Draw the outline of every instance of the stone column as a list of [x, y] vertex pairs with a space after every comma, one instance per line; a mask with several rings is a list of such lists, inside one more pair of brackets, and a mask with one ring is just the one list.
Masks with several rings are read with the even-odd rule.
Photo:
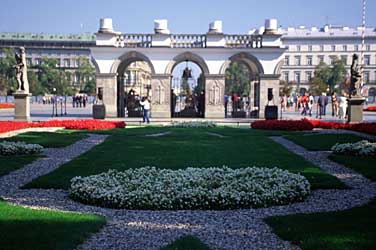
[[106, 114], [106, 118], [110, 118], [117, 117], [117, 84], [116, 73], [99, 73], [101, 74], [96, 74], [96, 87], [99, 88], [103, 88], [103, 103], [105, 107]]
[[[259, 108], [259, 118], [263, 119], [264, 117], [265, 119], [265, 107], [268, 105], [275, 105], [279, 108], [279, 87], [280, 79], [279, 81], [280, 75], [278, 74], [263, 74], [259, 76], [260, 78], [260, 86], [259, 101], [260, 99]], [[268, 89], [271, 88], [273, 94], [273, 98], [270, 102], [268, 99]]]
[[30, 121], [30, 99], [31, 93], [30, 93], [17, 92], [13, 94], [15, 101], [15, 115], [14, 120], [17, 121]]
[[216, 75], [212, 74], [210, 75], [205, 75], [205, 118], [225, 118], [224, 100], [225, 80], [225, 76], [221, 74]]
[[154, 117], [163, 118], [171, 118], [170, 105], [170, 96], [171, 82], [170, 84], [171, 79], [170, 75], [162, 74], [155, 74], [151, 76], [151, 117], [156, 118]]

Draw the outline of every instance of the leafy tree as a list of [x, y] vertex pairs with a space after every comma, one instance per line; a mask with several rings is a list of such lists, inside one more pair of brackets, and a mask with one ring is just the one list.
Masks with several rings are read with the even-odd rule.
[[287, 82], [283, 80], [281, 80], [280, 83], [280, 96], [287, 95], [285, 96], [290, 96], [294, 85], [296, 85], [296, 83], [294, 82]]
[[345, 79], [347, 71], [346, 72], [345, 66], [342, 60], [336, 57], [333, 62], [333, 64], [331, 68], [331, 75], [328, 81], [328, 83], [330, 91], [331, 92], [337, 89], [339, 86]]
[[14, 50], [9, 48], [5, 48], [2, 53], [6, 56], [0, 58], [0, 92], [6, 93], [10, 93], [11, 92], [17, 88], [16, 73], [14, 67], [16, 63]]
[[79, 81], [80, 87], [80, 91], [84, 91], [88, 94], [95, 94], [96, 92], [96, 85], [95, 74], [96, 70], [95, 69], [92, 65], [87, 57], [80, 56], [78, 59], [79, 66], [77, 72], [79, 73], [80, 77], [80, 83]]
[[28, 79], [29, 83], [30, 91], [33, 95], [44, 95], [46, 91], [45, 90], [41, 84], [42, 83], [38, 80], [38, 76], [36, 72], [32, 70], [28, 70], [27, 75], [28, 73]]
[[232, 92], [233, 92], [237, 93], [240, 97], [244, 95], [249, 96], [250, 90], [250, 86], [249, 71], [246, 65], [242, 63], [234, 62], [232, 62], [227, 69], [225, 75], [225, 93], [230, 96]]

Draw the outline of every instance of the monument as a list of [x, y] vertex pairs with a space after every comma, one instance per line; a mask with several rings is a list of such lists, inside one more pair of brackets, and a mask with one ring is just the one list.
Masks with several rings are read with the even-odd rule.
[[14, 93], [15, 105], [15, 116], [14, 120], [19, 121], [30, 121], [30, 99], [31, 93], [29, 93], [29, 85], [27, 77], [27, 69], [25, 49], [24, 47], [19, 47], [19, 53], [15, 53], [16, 63], [15, 67], [16, 73], [16, 77], [18, 85], [16, 92]]
[[348, 105], [349, 103], [348, 112], [348, 121], [349, 123], [353, 123], [362, 122], [363, 120], [363, 103], [365, 102], [365, 98], [360, 95], [361, 75], [361, 71], [360, 67], [358, 63], [358, 56], [359, 55], [355, 54], [353, 56], [351, 68], [351, 81], [349, 89], [349, 94]]

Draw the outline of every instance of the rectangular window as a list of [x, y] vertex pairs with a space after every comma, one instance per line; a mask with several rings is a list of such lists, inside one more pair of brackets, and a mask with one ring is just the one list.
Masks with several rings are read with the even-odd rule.
[[63, 60], [63, 65], [65, 68], [69, 68], [70, 66], [70, 60], [66, 58]]
[[295, 64], [296, 66], [300, 66], [301, 64], [301, 56], [295, 56]]
[[329, 58], [330, 62], [329, 60], [331, 66], [332, 64], [333, 66], [335, 59], [336, 61], [336, 57], [334, 56], [330, 56]]
[[313, 64], [312, 56], [307, 56], [307, 64], [308, 66], [312, 66]]
[[306, 74], [306, 76], [307, 82], [311, 82], [312, 78], [312, 72], [311, 71], [307, 71]]
[[354, 51], [359, 51], [359, 45], [354, 45]]
[[71, 82], [71, 73], [70, 72], [66, 72], [66, 78], [69, 83]]
[[347, 45], [343, 45], [343, 51], [346, 52], [347, 50]]
[[284, 60], [284, 64], [285, 66], [289, 66], [290, 65], [289, 62], [289, 56], [285, 56]]
[[332, 51], [336, 51], [336, 46], [334, 45], [332, 45], [331, 48]]
[[309, 45], [308, 47], [308, 51], [311, 52], [313, 51], [312, 45]]
[[324, 56], [323, 55], [319, 55], [318, 58], [319, 63], [323, 63], [324, 61]]
[[371, 49], [371, 48], [370, 44], [367, 44], [366, 47], [366, 51], [370, 51]]
[[42, 59], [40, 58], [35, 58], [35, 65], [41, 65], [42, 61]]
[[349, 58], [345, 55], [341, 55], [341, 59], [345, 66], [346, 64], [347, 66], [347, 58]]
[[301, 46], [299, 45], [297, 45], [297, 51], [300, 52], [301, 50]]
[[364, 84], [365, 84], [369, 83], [370, 77], [370, 72], [366, 71], [364, 73]]
[[76, 68], [77, 66], [78, 68], [77, 59], [72, 59], [71, 62], [72, 67]]
[[370, 65], [370, 55], [365, 55], [364, 58], [364, 65], [368, 65], [366, 66]]
[[324, 45], [320, 45], [320, 51], [323, 52], [324, 50]]
[[283, 72], [283, 79], [285, 82], [289, 82], [289, 72]]
[[301, 77], [301, 73], [299, 72], [294, 72], [294, 80], [296, 83], [300, 83]]

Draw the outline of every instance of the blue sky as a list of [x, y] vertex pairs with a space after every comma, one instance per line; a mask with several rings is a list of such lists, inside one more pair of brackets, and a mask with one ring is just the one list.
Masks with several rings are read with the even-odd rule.
[[[0, 32], [23, 32], [66, 33], [93, 32], [97, 31], [100, 17], [112, 17], [115, 30], [130, 33], [153, 33], [153, 20], [165, 18], [169, 20], [169, 29], [174, 33], [207, 33], [209, 21], [218, 20], [223, 20], [223, 29], [225, 33], [245, 33], [252, 28], [262, 27], [265, 18], [277, 18], [280, 24], [284, 27], [304, 25], [305, 26], [322, 26], [327, 22], [334, 25], [357, 26], [361, 25], [361, 0], [312, 0], [308, 1], [300, 0], [221, 0], [214, 1], [204, 0], [188, 0], [184, 1], [174, 0], [64, 0], [58, 1], [48, 0], [0, 0]], [[368, 13], [367, 20], [367, 26], [376, 26], [376, 0], [367, 0]]]

